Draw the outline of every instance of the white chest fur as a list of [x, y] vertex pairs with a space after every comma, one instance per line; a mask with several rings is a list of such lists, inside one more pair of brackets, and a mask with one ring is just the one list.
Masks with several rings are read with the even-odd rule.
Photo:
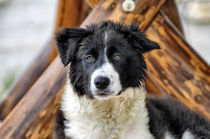
[[148, 126], [148, 114], [147, 110], [145, 106], [145, 93], [144, 88], [129, 88], [123, 92], [120, 96], [111, 98], [107, 100], [102, 100], [90, 99], [85, 96], [79, 97], [74, 92], [71, 86], [69, 84], [66, 86], [66, 90], [62, 97], [61, 109], [64, 111], [64, 115], [67, 120], [65, 123], [66, 128], [65, 129], [65, 134], [72, 137], [76, 139], [135, 139], [139, 138], [144, 139], [153, 139], [153, 137], [149, 131]]

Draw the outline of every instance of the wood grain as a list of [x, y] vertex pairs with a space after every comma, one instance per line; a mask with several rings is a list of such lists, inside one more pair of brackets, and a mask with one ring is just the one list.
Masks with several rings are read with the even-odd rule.
[[[171, 21], [182, 34], [183, 34], [183, 30], [179, 15], [178, 10], [176, 4], [177, 3], [173, 0], [166, 0], [166, 1], [162, 6], [161, 10]], [[89, 5], [93, 8], [95, 8], [97, 4], [98, 4], [100, 0], [86, 0]], [[135, 0], [135, 2], [139, 2], [139, 0]], [[138, 11], [138, 9], [135, 10]], [[117, 0], [112, 0], [115, 1]], [[141, 8], [143, 7], [138, 7]], [[141, 18], [140, 16], [139, 18]]]
[[[8, 93], [8, 95], [3, 101], [0, 106], [0, 120], [3, 120], [9, 113], [25, 94], [30, 88], [37, 80], [44, 71], [54, 59], [57, 55], [54, 39], [52, 39], [48, 41], [48, 42], [43, 48], [32, 63], [30, 64], [24, 73], [21, 77], [10, 89]], [[87, 15], [90, 9], [84, 1], [80, 0], [60, 0], [59, 3], [56, 22], [55, 31], [56, 33], [60, 27], [76, 27], [80, 25]]]
[[[43, 113], [44, 113], [46, 107], [50, 105], [53, 105], [52, 102], [55, 98], [56, 94], [60, 91], [65, 82], [66, 76], [66, 70], [61, 63], [59, 58], [57, 57], [38, 80], [27, 93], [5, 119], [1, 125], [0, 130], [0, 137], [3, 139], [12, 138], [17, 139], [21, 139], [25, 138], [30, 135], [29, 134], [25, 135], [27, 130], [33, 125], [35, 120]], [[45, 124], [44, 120], [42, 122], [41, 120], [43, 126]], [[42, 125], [38, 124], [37, 128]]]
[[161, 47], [161, 50], [146, 54], [146, 58], [148, 67], [148, 77], [154, 79], [155, 84], [162, 88], [163, 91], [170, 95], [175, 97], [191, 109], [201, 114], [210, 119], [210, 72], [209, 67], [201, 58], [189, 45], [183, 38], [178, 31], [172, 27], [170, 22], [163, 14], [159, 14], [146, 32], [146, 33], [150, 39], [155, 41], [159, 43]]
[[60, 105], [59, 104], [62, 92], [64, 91], [64, 86], [61, 90], [60, 89], [56, 95], [56, 99], [51, 103], [39, 114], [38, 118], [34, 121], [33, 122], [30, 127], [25, 134], [25, 137], [23, 138], [32, 139], [48, 139], [52, 138], [52, 134], [54, 127], [54, 119], [58, 109]]
[[[139, 23], [139, 25], [142, 31], [144, 31], [155, 17], [155, 16], [160, 9], [163, 4], [164, 4], [166, 0], [136, 0], [136, 7], [134, 11], [133, 12], [129, 12], [127, 13], [123, 12], [121, 5], [122, 5], [123, 0], [118, 0], [116, 3], [116, 0], [108, 0], [105, 2], [102, 0], [98, 4], [102, 6], [98, 6], [95, 8], [100, 9], [102, 9], [100, 13], [101, 14], [95, 13], [95, 18], [101, 18], [102, 21], [107, 20], [107, 19], [120, 22], [126, 24], [130, 24], [132, 20], [133, 21], [136, 21], [134, 22]], [[94, 2], [98, 2], [99, 1], [95, 0], [97, 1], [88, 0], [91, 5], [93, 3], [92, 7], [93, 6], [94, 8]], [[90, 20], [87, 16], [87, 21], [88, 19], [91, 24], [91, 18]], [[100, 4], [100, 3], [104, 3], [102, 4]]]
[[[49, 137], [48, 133], [49, 133], [51, 127], [47, 124], [51, 120], [47, 118], [40, 118], [40, 116], [44, 111], [44, 117], [53, 116], [52, 111], [48, 113], [48, 109], [55, 108], [57, 107], [53, 101], [55, 99], [56, 93], [60, 91], [64, 84], [66, 75], [66, 71], [61, 63], [59, 58], [56, 58], [54, 61], [47, 69], [38, 80], [27, 93], [10, 113], [3, 122], [0, 127], [0, 137], [4, 139], [5, 138], [31, 138], [36, 137], [40, 138]], [[130, 23], [130, 21], [141, 13], [141, 16], [150, 14], [151, 18], [142, 18], [144, 19], [151, 20], [146, 22], [142, 21], [142, 27], [147, 28], [146, 23], [149, 25], [153, 17], [155, 17], [161, 6], [164, 2], [163, 0], [157, 1], [153, 0], [149, 2], [146, 2], [143, 0], [139, 3], [139, 5], [144, 5], [142, 9], [140, 8], [136, 13], [137, 14], [123, 13], [119, 4], [117, 2], [114, 8], [111, 0], [102, 0], [98, 5], [83, 23], [82, 25], [84, 26], [92, 23], [96, 23], [102, 20], [109, 19], [109, 18], [115, 21]], [[141, 10], [144, 10], [144, 12], [141, 12]], [[141, 2], [145, 2], [144, 4]], [[159, 9], [156, 8], [159, 7]]]

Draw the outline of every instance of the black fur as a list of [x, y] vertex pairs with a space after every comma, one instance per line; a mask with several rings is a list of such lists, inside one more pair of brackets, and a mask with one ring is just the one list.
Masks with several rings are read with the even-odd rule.
[[69, 139], [71, 138], [66, 138], [65, 134], [64, 133], [65, 126], [64, 123], [65, 119], [62, 111], [60, 110], [58, 110], [57, 113], [55, 121], [56, 125], [55, 123], [54, 129], [56, 132], [54, 134], [54, 138], [57, 139]]
[[163, 137], [166, 131], [168, 131], [174, 136], [178, 139], [181, 139], [183, 133], [187, 130], [200, 139], [210, 139], [210, 123], [205, 119], [199, 115], [193, 112], [188, 109], [183, 105], [177, 101], [171, 98], [161, 99], [153, 99], [149, 98], [151, 99], [147, 99], [147, 108], [149, 112], [149, 116], [150, 122], [149, 121], [150, 129], [151, 133], [158, 139], [164, 138]]
[[[92, 98], [92, 95], [89, 87], [91, 74], [96, 68], [101, 66], [104, 62], [104, 48], [107, 47], [107, 57], [115, 69], [119, 74], [122, 87], [123, 87], [121, 91], [129, 87], [138, 87], [140, 82], [138, 81], [143, 81], [146, 74], [146, 64], [144, 58], [143, 53], [160, 48], [158, 44], [147, 39], [145, 36], [135, 24], [128, 26], [117, 23], [107, 21], [99, 24], [95, 24], [87, 27], [86, 29], [82, 28], [70, 28], [64, 29], [58, 34], [57, 39], [58, 52], [63, 63], [66, 67], [71, 62], [69, 78], [75, 90], [79, 96], [86, 95]], [[168, 131], [178, 139], [181, 137], [186, 129], [201, 139], [210, 139], [210, 126], [209, 122], [197, 114], [190, 111], [180, 103], [170, 99], [161, 100], [157, 99], [146, 99], [146, 106], [149, 112], [149, 117], [150, 121], [149, 124], [151, 133], [158, 139], [162, 139], [166, 131]], [[57, 123], [56, 130], [57, 134], [56, 138], [63, 138], [64, 120], [63, 115], [59, 112]], [[116, 54], [120, 54], [122, 57], [121, 61], [117, 62], [112, 58]], [[86, 58], [90, 55], [94, 57], [94, 61], [86, 63]], [[107, 34], [107, 39], [105, 42], [105, 31]]]
[[67, 66], [73, 59], [75, 55], [75, 54], [79, 48], [79, 44], [83, 38], [89, 34], [89, 33], [86, 29], [78, 28], [67, 28], [65, 29], [61, 29], [59, 33], [57, 35], [57, 44], [59, 53], [62, 61], [65, 66]]

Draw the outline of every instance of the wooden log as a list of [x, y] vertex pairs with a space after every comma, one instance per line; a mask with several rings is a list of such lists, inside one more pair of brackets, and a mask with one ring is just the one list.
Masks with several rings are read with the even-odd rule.
[[[56, 94], [62, 87], [65, 81], [66, 71], [61, 63], [59, 58], [56, 58], [52, 64], [48, 68], [38, 80], [10, 113], [3, 122], [0, 127], [0, 138], [17, 138], [38, 137], [38, 135], [31, 135], [31, 133], [39, 133], [36, 131], [40, 131], [39, 127], [43, 126], [42, 130], [46, 130], [40, 133], [42, 137], [49, 137], [44, 133], [48, 134], [49, 126], [45, 129], [43, 124], [45, 124], [47, 119], [43, 118], [42, 120], [38, 120], [43, 111], [46, 115], [49, 114], [52, 114], [45, 111], [48, 106], [53, 107], [55, 106], [53, 102], [55, 98]], [[116, 21], [122, 22], [126, 22], [130, 23], [131, 20], [136, 17], [137, 14], [124, 13], [121, 10], [120, 4], [116, 3], [116, 7], [114, 9], [111, 0], [102, 0], [98, 5], [88, 17], [82, 25], [86, 25], [98, 22], [102, 19], [108, 19], [110, 18]], [[164, 2], [164, 0], [153, 0], [148, 3], [143, 0], [136, 6], [144, 5], [144, 8], [139, 8], [138, 13], [142, 13], [141, 17], [144, 15], [148, 16], [148, 12], [153, 18], [157, 13]], [[149, 18], [142, 18], [150, 20], [150, 22], [146, 22], [142, 21], [143, 26], [141, 27], [146, 27], [146, 23], [150, 24], [152, 17]], [[36, 121], [42, 121], [38, 124], [32, 124]], [[140, 12], [140, 10], [144, 10], [144, 12]], [[121, 16], [113, 16], [119, 14]], [[141, 2], [145, 2], [145, 4], [141, 3]], [[35, 128], [31, 126], [36, 126]]]
[[[25, 72], [14, 86], [12, 86], [8, 93], [8, 95], [3, 101], [0, 106], [0, 120], [3, 120], [25, 94], [36, 81], [52, 61], [53, 61], [57, 54], [55, 47], [55, 43], [53, 39], [48, 42], [40, 52], [36, 58], [29, 66]], [[90, 9], [88, 8], [86, 3], [84, 1], [80, 0], [60, 0], [59, 3], [57, 17], [56, 21], [55, 32], [57, 32], [58, 28], [63, 27], [76, 27], [80, 25], [87, 15]]]
[[[100, 18], [103, 20], [107, 20], [107, 19], [115, 21], [120, 21], [126, 24], [130, 24], [132, 20], [133, 21], [136, 21], [134, 22], [139, 23], [139, 25], [142, 31], [143, 31], [146, 29], [153, 19], [158, 11], [159, 11], [161, 7], [165, 2], [167, 0], [139, 0], [135, 1], [136, 3], [136, 7], [134, 11], [129, 13], [130, 12], [126, 13], [127, 15], [128, 16], [124, 16], [125, 12], [124, 13], [121, 6], [123, 1], [124, 0], [120, 0], [116, 2], [116, 0], [107, 0], [107, 2], [103, 5], [100, 7], [97, 6], [97, 8], [101, 8], [106, 10], [108, 11], [103, 11], [102, 13], [98, 14], [96, 12], [95, 17]], [[99, 1], [99, 3], [104, 1], [102, 0], [100, 1], [96, 0], [86, 0], [94, 7]]]
[[60, 62], [59, 58], [57, 58], [48, 68], [39, 79], [21, 100], [5, 119], [1, 125], [0, 130], [0, 137], [4, 139], [9, 138], [25, 138], [25, 135], [24, 135], [29, 128], [33, 123], [36, 118], [41, 114], [40, 112], [45, 109], [48, 105], [52, 103], [52, 100], [54, 100], [57, 92], [59, 91], [65, 82], [66, 71], [63, 67], [63, 66]]
[[25, 93], [35, 81], [36, 81], [40, 74], [42, 74], [42, 73], [49, 64], [49, 59], [50, 55], [51, 47], [49, 47], [51, 44], [51, 42], [49, 42], [44, 46], [43, 51], [43, 53], [41, 52], [34, 61], [36, 64], [30, 64], [28, 68], [21, 78], [20, 79], [15, 85], [16, 86], [12, 86], [11, 90], [8, 92], [8, 96], [4, 99], [0, 106], [0, 120], [3, 120], [8, 114], [12, 109], [24, 95]]
[[29, 129], [27, 129], [26, 133], [24, 138], [31, 139], [51, 139], [52, 137], [52, 133], [54, 126], [54, 119], [57, 113], [57, 111], [60, 105], [59, 104], [61, 96], [62, 93], [64, 88], [62, 88], [56, 95], [56, 99], [45, 108], [39, 115], [36, 119], [31, 125]]
[[[177, 3], [173, 0], [166, 0], [166, 1], [163, 5], [161, 9], [162, 12], [163, 10], [163, 12], [171, 21], [182, 34], [183, 34], [183, 30], [179, 16], [178, 11], [176, 4]], [[97, 4], [98, 4], [100, 0], [86, 0], [87, 3], [93, 8], [95, 8]]]
[[169, 20], [170, 18], [170, 20], [179, 31], [180, 32], [183, 34], [184, 34], [180, 18], [178, 10], [176, 4], [175, 0], [167, 0], [165, 4], [162, 6], [161, 10], [164, 14], [164, 15], [168, 17]]
[[189, 45], [180, 34], [173, 26], [170, 22], [163, 14], [159, 14], [146, 32], [146, 33], [150, 39], [155, 41], [159, 43], [161, 47], [161, 50], [146, 54], [146, 58], [148, 67], [148, 74], [149, 78], [155, 79], [154, 82], [170, 95], [175, 97], [187, 106], [192, 110], [201, 114], [209, 119], [210, 119], [210, 72], [209, 67], [202, 59]]
[[87, 6], [86, 2], [85, 2], [82, 0], [59, 0], [57, 15], [56, 21], [55, 32], [57, 32], [59, 28], [64, 27], [77, 27], [82, 23], [89, 13], [91, 9]]

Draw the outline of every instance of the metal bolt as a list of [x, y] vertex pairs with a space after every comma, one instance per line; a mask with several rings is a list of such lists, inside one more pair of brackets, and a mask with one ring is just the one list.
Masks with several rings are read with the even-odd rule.
[[124, 0], [124, 2], [122, 4], [122, 9], [126, 12], [130, 12], [134, 11], [134, 10], [136, 6], [135, 1], [131, 0]]

